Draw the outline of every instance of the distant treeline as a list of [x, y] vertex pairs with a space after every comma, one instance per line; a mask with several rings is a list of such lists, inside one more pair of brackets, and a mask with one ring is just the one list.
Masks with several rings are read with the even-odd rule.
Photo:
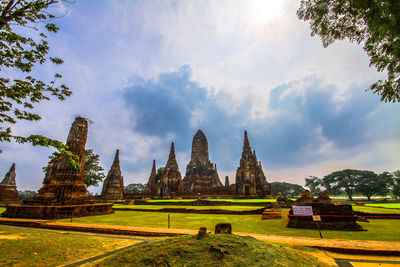
[[347, 170], [337, 171], [321, 178], [314, 176], [309, 176], [305, 178], [305, 184], [310, 190], [311, 194], [316, 195], [326, 189], [330, 195], [342, 195], [344, 194], [348, 196], [349, 200], [352, 200], [353, 195], [361, 195], [365, 196], [370, 200], [372, 196], [384, 196], [391, 194], [396, 200], [400, 195], [400, 169], [391, 173], [389, 172], [384, 172], [380, 174], [377, 174], [371, 171], [365, 170], [361, 170], [345, 169]]

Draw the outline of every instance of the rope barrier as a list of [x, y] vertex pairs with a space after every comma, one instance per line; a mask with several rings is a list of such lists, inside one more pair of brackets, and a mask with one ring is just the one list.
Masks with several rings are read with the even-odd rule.
[[[343, 217], [347, 217], [358, 218], [358, 217], [365, 218], [389, 218], [387, 219], [393, 218], [400, 219], [400, 215], [398, 216], [367, 216], [349, 215], [318, 215], [316, 216], [324, 217], [341, 217], [339, 218]], [[312, 215], [293, 215], [289, 214], [286, 216], [293, 217], [312, 217]], [[315, 216], [317, 215], [313, 215]]]

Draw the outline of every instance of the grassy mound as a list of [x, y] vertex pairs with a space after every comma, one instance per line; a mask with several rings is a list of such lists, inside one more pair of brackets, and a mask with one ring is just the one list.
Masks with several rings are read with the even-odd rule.
[[251, 237], [217, 234], [197, 240], [195, 236], [184, 236], [156, 241], [143, 244], [137, 246], [123, 251], [111, 257], [110, 257], [95, 266], [199, 266], [320, 266], [317, 259], [308, 255], [281, 245], [277, 245], [259, 241]]

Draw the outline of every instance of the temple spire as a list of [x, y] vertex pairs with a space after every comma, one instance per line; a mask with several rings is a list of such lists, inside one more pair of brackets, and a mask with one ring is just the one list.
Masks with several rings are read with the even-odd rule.
[[117, 149], [115, 155], [114, 160], [112, 165], [114, 166], [118, 166], [116, 167], [120, 168], [119, 155], [119, 149]]
[[172, 142], [171, 145], [169, 156], [169, 160], [173, 160], [175, 159], [175, 155], [174, 142]]
[[14, 186], [15, 188], [16, 184], [15, 177], [16, 177], [15, 170], [15, 163], [13, 163], [9, 170], [6, 174], [4, 178], [3, 179], [0, 184], [6, 186]]
[[156, 172], [156, 162], [154, 158], [153, 160], [153, 164], [151, 172], [151, 177], [154, 173], [155, 176]]
[[247, 131], [245, 130], [244, 134], [244, 138], [243, 153], [250, 154], [251, 154], [251, 149], [248, 138]]
[[228, 176], [225, 176], [225, 187], [228, 187], [230, 185], [229, 178]]
[[9, 170], [9, 172], [15, 172], [15, 163], [13, 163]]

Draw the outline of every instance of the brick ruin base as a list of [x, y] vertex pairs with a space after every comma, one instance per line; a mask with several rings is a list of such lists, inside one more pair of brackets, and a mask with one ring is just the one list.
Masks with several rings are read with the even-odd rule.
[[2, 217], [15, 218], [45, 219], [57, 219], [86, 216], [106, 214], [110, 214], [114, 212], [112, 208], [113, 203], [96, 203], [94, 204], [72, 205], [52, 206], [28, 205], [24, 205], [12, 204], [8, 205], [6, 211], [1, 214]]
[[[364, 231], [361, 225], [357, 224], [357, 217], [354, 213], [351, 205], [340, 205], [321, 203], [311, 203], [304, 206], [312, 206], [314, 216], [315, 215], [321, 215], [320, 229], [325, 230], [337, 230], [360, 231]], [[312, 216], [293, 216], [293, 209], [289, 210], [288, 222], [287, 227], [292, 228], [314, 229], [318, 229], [318, 222], [314, 222]]]

